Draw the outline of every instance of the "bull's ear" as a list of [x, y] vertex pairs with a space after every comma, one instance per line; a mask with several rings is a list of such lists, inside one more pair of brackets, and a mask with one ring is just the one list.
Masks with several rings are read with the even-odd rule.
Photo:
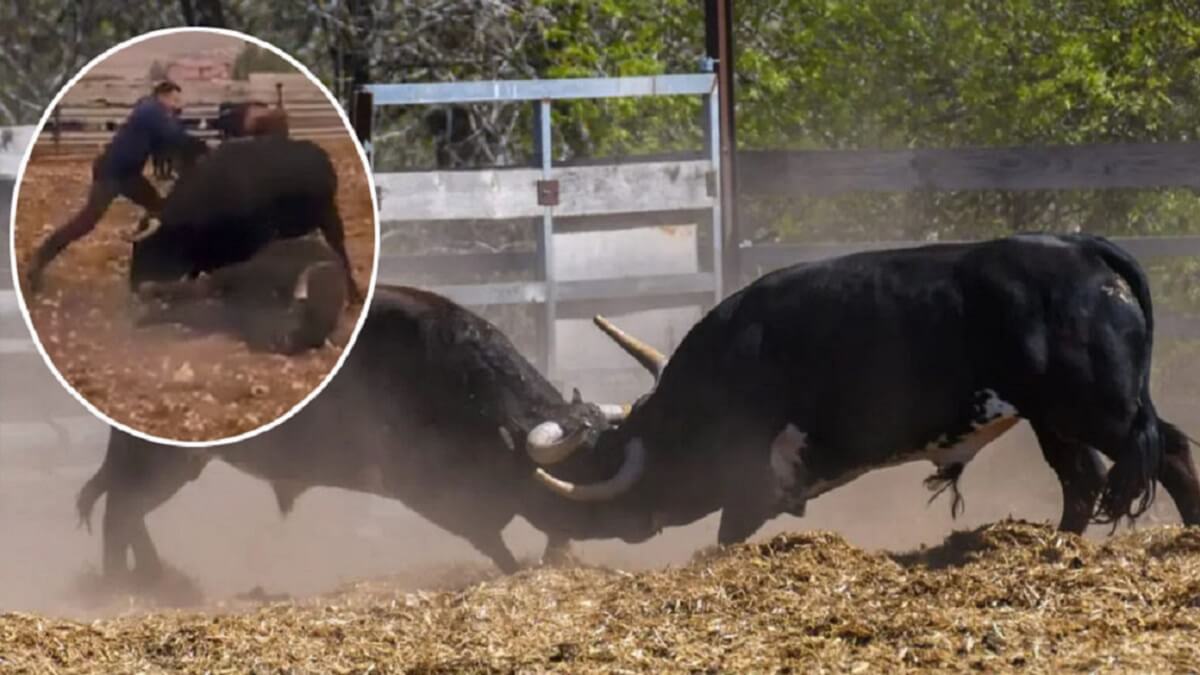
[[573, 404], [581, 404], [583, 401], [581, 394], [578, 388], [573, 388], [573, 392], [572, 401]]

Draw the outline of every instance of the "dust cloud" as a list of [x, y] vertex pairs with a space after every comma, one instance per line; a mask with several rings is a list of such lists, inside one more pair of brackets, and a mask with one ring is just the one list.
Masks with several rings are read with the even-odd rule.
[[[316, 487], [301, 495], [291, 516], [281, 518], [269, 485], [220, 462], [212, 462], [202, 475], [147, 518], [148, 527], [163, 560], [194, 581], [212, 603], [255, 589], [302, 598], [334, 590], [347, 581], [389, 576], [403, 587], [424, 588], [457, 574], [462, 581], [495, 572], [490, 563], [467, 543], [429, 523], [395, 501], [341, 490]], [[95, 510], [92, 535], [78, 526], [74, 510], [75, 493], [101, 463], [109, 431], [62, 390], [39, 359], [21, 359], [18, 371], [6, 364], [0, 387], [4, 420], [0, 430], [0, 610], [83, 617], [122, 609], [94, 606], [78, 590], [80, 579], [99, 572], [103, 500]], [[1061, 501], [1057, 480], [1042, 458], [1028, 425], [1023, 423], [983, 450], [959, 482], [967, 509], [957, 520], [951, 519], [949, 494], [933, 501], [921, 481], [933, 471], [929, 463], [916, 463], [871, 473], [810, 503], [806, 518], [780, 517], [767, 524], [753, 538], [760, 541], [779, 531], [834, 530], [865, 549], [905, 550], [942, 541], [952, 530], [969, 528], [1008, 517], [1057, 522]], [[651, 386], [648, 375], [630, 372], [628, 358], [584, 321], [561, 322], [560, 362], [575, 368], [560, 377], [563, 391], [576, 386], [591, 400], [629, 400]], [[639, 546], [609, 540], [575, 543], [573, 552], [581, 562], [633, 570], [682, 563], [698, 551], [715, 545], [718, 517], [713, 515], [687, 527], [673, 528]], [[621, 326], [669, 351], [699, 316], [694, 309], [621, 316]], [[505, 538], [520, 560], [533, 563], [540, 556], [546, 539], [518, 518], [504, 531]], [[1196, 437], [1200, 432], [1192, 425], [1193, 400], [1159, 391], [1155, 398], [1161, 413]], [[1142, 525], [1179, 520], [1164, 490]], [[41, 420], [74, 417], [65, 443]], [[1093, 526], [1089, 535], [1104, 538], [1108, 529]]]
[[[319, 487], [301, 496], [291, 516], [281, 518], [268, 485], [216, 461], [201, 476], [148, 518], [148, 526], [164, 560], [195, 581], [210, 601], [228, 598], [255, 588], [298, 597], [328, 592], [348, 581], [390, 575], [415, 588], [451, 569], [490, 569], [489, 563], [464, 541], [437, 528], [392, 500]], [[4, 554], [0, 556], [0, 611], [22, 611], [64, 616], [88, 616], [95, 611], [75, 592], [80, 578], [99, 571], [101, 503], [95, 511], [94, 536], [78, 526], [73, 507], [76, 491], [102, 460], [108, 429], [94, 420], [84, 419], [64, 428], [74, 441], [65, 447], [49, 431], [33, 425], [0, 425], [0, 522]], [[812, 502], [807, 518], [780, 517], [761, 529], [756, 540], [784, 530], [833, 529], [863, 548], [899, 550], [940, 542], [952, 529], [966, 528], [1011, 516], [1037, 521], [1057, 519], [1059, 504], [1058, 483], [1040, 457], [1032, 434], [1024, 423], [986, 449], [967, 470], [961, 483], [967, 509], [957, 521], [951, 520], [945, 496], [927, 507], [928, 491], [920, 484], [931, 468], [920, 463], [877, 472]], [[644, 544], [633, 546], [614, 541], [576, 543], [575, 553], [583, 562], [632, 569], [681, 563], [715, 542], [717, 519], [712, 516], [690, 526], [672, 529]], [[540, 555], [545, 538], [519, 519], [506, 528], [505, 537], [520, 559], [532, 562]], [[1168, 498], [1162, 494], [1150, 519], [1178, 521]], [[44, 393], [46, 405], [74, 403], [51, 400], [62, 391]], [[1164, 413], [1180, 418], [1181, 411], [1164, 404]], [[1092, 536], [1104, 536], [1100, 528], [1093, 528]]]

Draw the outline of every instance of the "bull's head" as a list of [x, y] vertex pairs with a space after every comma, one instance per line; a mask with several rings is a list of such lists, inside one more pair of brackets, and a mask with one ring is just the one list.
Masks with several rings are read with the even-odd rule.
[[[638, 432], [648, 396], [644, 396], [634, 405], [602, 405], [606, 419], [618, 425], [587, 443], [583, 434], [566, 435], [555, 422], [547, 422], [534, 429], [527, 440], [527, 452], [539, 466], [535, 475], [539, 482], [554, 493], [573, 501], [603, 503], [608, 511], [609, 504], [630, 492], [642, 479], [647, 467], [646, 445]], [[602, 317], [598, 316], [594, 319], [596, 325], [654, 376], [656, 385], [668, 361], [665, 356], [647, 344], [629, 335]], [[630, 541], [638, 541], [650, 537], [659, 529], [653, 521], [652, 511], [633, 506], [631, 512], [642, 511], [645, 517], [628, 518], [629, 512], [618, 518], [616, 508], [610, 509], [611, 521], [621, 523], [618, 530], [610, 533]], [[553, 475], [545, 468], [556, 464], [555, 471], [576, 453], [589, 455], [581, 462], [572, 463], [564, 471], [582, 477], [574, 481]], [[619, 449], [620, 463], [614, 466], [612, 461]]]
[[283, 353], [294, 353], [322, 346], [336, 328], [346, 303], [348, 290], [344, 273], [339, 262], [323, 261], [307, 266], [301, 273], [294, 288], [290, 304], [286, 311], [286, 318], [280, 322], [284, 329], [278, 333], [272, 348]]

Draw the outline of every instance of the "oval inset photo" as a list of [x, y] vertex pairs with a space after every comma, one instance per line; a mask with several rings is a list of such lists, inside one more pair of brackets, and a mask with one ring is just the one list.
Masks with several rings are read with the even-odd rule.
[[150, 440], [187, 447], [242, 440], [289, 417], [320, 391], [349, 353], [364, 317], [376, 269], [378, 230], [369, 164], [337, 100], [303, 66], [277, 48], [234, 31], [194, 28], [152, 32], [124, 43], [92, 61], [56, 98], [43, 118], [18, 176], [12, 223], [13, 271], [25, 317], [44, 357], [61, 382], [107, 423]]

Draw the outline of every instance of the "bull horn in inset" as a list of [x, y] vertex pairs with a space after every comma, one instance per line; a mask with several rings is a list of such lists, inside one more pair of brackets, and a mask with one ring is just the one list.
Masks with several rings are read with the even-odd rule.
[[645, 449], [640, 439], [635, 438], [626, 445], [624, 460], [620, 468], [612, 478], [598, 483], [584, 484], [576, 484], [554, 477], [541, 468], [537, 469], [535, 477], [546, 487], [560, 496], [577, 501], [603, 501], [612, 499], [629, 490], [640, 478], [645, 468]]
[[620, 422], [625, 420], [631, 412], [632, 406], [628, 404], [619, 404], [603, 403], [597, 405], [607, 421], [612, 422]]
[[160, 218], [153, 216], [148, 218], [146, 227], [136, 231], [132, 234], [123, 235], [129, 243], [136, 243], [146, 239], [152, 235], [161, 227], [162, 223]]
[[662, 371], [666, 364], [667, 359], [663, 354], [644, 342], [631, 336], [600, 315], [596, 315], [593, 320], [596, 326], [611, 338], [627, 353], [654, 376], [656, 381], [660, 378]]
[[570, 435], [565, 435], [561, 425], [553, 421], [545, 421], [533, 428], [528, 434], [526, 440], [526, 450], [530, 457], [539, 465], [550, 465], [563, 461], [576, 451], [583, 444], [587, 431], [586, 427], [582, 427]]
[[306, 300], [309, 295], [309, 291], [310, 277], [314, 270], [333, 267], [335, 264], [328, 262], [320, 262], [306, 266], [301, 273], [294, 288], [293, 295], [293, 299], [298, 300]]

